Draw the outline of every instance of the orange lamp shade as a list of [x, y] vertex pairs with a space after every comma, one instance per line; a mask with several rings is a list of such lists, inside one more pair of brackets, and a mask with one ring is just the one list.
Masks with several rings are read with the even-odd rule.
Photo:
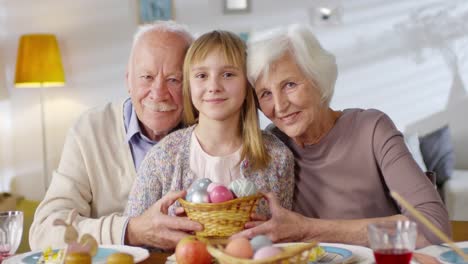
[[18, 51], [15, 78], [15, 87], [19, 88], [26, 87], [31, 88], [64, 86], [65, 82], [65, 78], [61, 60], [59, 48], [55, 36], [51, 34], [30, 34], [21, 36]]

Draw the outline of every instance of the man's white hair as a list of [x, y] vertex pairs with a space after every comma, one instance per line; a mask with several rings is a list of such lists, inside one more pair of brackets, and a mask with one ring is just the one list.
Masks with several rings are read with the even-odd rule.
[[179, 35], [187, 41], [187, 46], [190, 46], [194, 39], [192, 34], [188, 30], [188, 29], [185, 25], [179, 24], [173, 21], [154, 21], [156, 22], [146, 24], [139, 26], [137, 30], [134, 35], [133, 39], [132, 50], [144, 34], [145, 35], [148, 32], [156, 31], [165, 32], [170, 32], [175, 33]]
[[311, 28], [305, 25], [295, 24], [284, 27], [281, 27], [254, 34], [248, 44], [247, 70], [249, 80], [253, 86], [260, 76], [267, 78], [270, 70], [270, 66], [285, 54], [289, 53], [302, 71], [308, 78], [312, 82], [317, 85], [320, 93], [322, 102], [328, 107], [334, 92], [334, 88], [338, 73], [337, 66], [334, 55], [323, 49], [319, 42], [312, 32]]

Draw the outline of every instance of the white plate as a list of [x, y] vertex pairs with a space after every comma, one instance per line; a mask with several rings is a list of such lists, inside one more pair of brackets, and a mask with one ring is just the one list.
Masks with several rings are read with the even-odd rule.
[[[374, 254], [373, 253], [372, 249], [363, 246], [353, 245], [334, 243], [320, 243], [320, 245], [325, 246], [330, 246], [334, 247], [347, 249], [353, 252], [353, 256], [356, 257], [348, 261], [347, 261], [343, 263], [368, 264], [375, 264]], [[410, 264], [417, 264], [417, 262], [411, 261]]]
[[[148, 250], [143, 248], [120, 245], [100, 245], [99, 248], [106, 249], [115, 250], [119, 252], [126, 253], [132, 255], [134, 258], [135, 263], [141, 262], [149, 257], [149, 253]], [[30, 259], [32, 255], [42, 254], [42, 251], [34, 251], [13, 256], [3, 261], [3, 264], [30, 264], [24, 261], [26, 259]], [[105, 261], [93, 261], [93, 264], [105, 264]]]
[[[319, 243], [319, 245], [327, 247], [340, 248], [345, 249], [351, 251], [353, 255], [352, 258], [347, 258], [340, 261], [335, 261], [330, 263], [339, 264], [375, 264], [374, 259], [373, 251], [369, 248], [362, 246], [345, 244], [335, 243]], [[284, 243], [280, 244], [274, 244], [277, 245], [287, 245], [298, 244], [296, 243]], [[417, 263], [411, 260], [411, 264], [417, 264]]]
[[[342, 264], [351, 263], [368, 264], [373, 263], [374, 259], [372, 250], [370, 248], [359, 246], [343, 244], [335, 243], [319, 243], [320, 246], [335, 248], [348, 250], [352, 252], [352, 256], [340, 259], [338, 258], [329, 263], [339, 264], [338, 263]], [[300, 243], [279, 243], [281, 244], [274, 244], [280, 246], [284, 246], [298, 244]]]
[[369, 248], [361, 246], [344, 244], [336, 243], [319, 243], [319, 245], [346, 249], [352, 252], [354, 256], [350, 259], [346, 260], [341, 263], [354, 263], [365, 264], [372, 263], [374, 260], [373, 251]]

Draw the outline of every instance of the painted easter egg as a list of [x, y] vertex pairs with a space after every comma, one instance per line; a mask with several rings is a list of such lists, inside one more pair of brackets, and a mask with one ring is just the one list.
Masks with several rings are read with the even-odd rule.
[[213, 182], [209, 184], [207, 188], [207, 192], [209, 193], [212, 192], [213, 189], [218, 186], [223, 186], [223, 184], [214, 182]]
[[219, 203], [231, 200], [233, 199], [233, 195], [231, 191], [227, 188], [224, 186], [218, 186], [214, 188], [209, 194], [210, 201], [213, 203]]
[[200, 190], [205, 191], [207, 190], [209, 184], [213, 183], [212, 182], [209, 178], [203, 178], [195, 180], [189, 188], [187, 192], [188, 193], [192, 193], [192, 192]]
[[257, 193], [257, 189], [255, 185], [252, 181], [245, 179], [238, 179], [234, 181], [229, 185], [229, 189], [237, 196], [235, 197], [243, 197], [253, 195]]
[[210, 201], [209, 194], [205, 191], [201, 190], [197, 190], [192, 192], [190, 198], [190, 202], [195, 203], [209, 203]]
[[266, 247], [260, 248], [254, 255], [253, 259], [255, 260], [259, 259], [263, 259], [275, 256], [276, 255], [281, 253], [282, 252], [281, 248], [272, 246], [268, 246]]
[[193, 191], [191, 192], [187, 192], [186, 197], [185, 195], [185, 200], [189, 202], [193, 201], [192, 200]]
[[258, 235], [256, 236], [250, 240], [251, 245], [254, 251], [255, 252], [264, 247], [271, 246], [274, 244], [272, 242], [267, 236], [263, 235]]
[[252, 257], [253, 255], [253, 251], [249, 242], [248, 239], [244, 238], [245, 237], [241, 237], [232, 240], [228, 243], [225, 249], [225, 253], [231, 256], [239, 258], [243, 258], [248, 259]]

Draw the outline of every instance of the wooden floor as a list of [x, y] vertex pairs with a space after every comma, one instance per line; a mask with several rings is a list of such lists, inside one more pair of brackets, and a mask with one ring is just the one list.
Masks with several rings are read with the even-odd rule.
[[451, 221], [452, 229], [453, 240], [456, 241], [468, 241], [468, 221]]

